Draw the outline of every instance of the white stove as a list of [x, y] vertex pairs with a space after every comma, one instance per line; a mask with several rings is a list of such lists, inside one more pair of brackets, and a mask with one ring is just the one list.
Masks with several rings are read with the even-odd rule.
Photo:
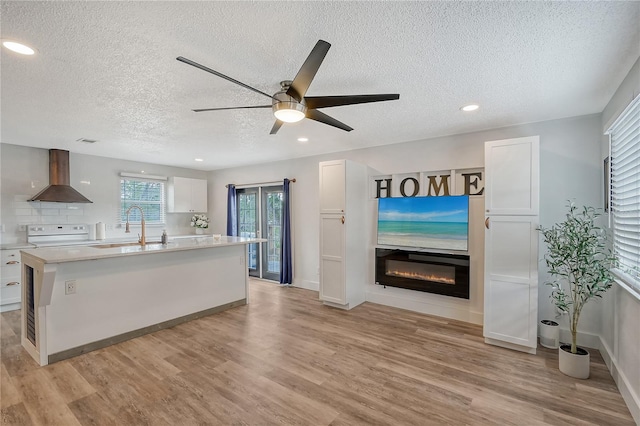
[[27, 242], [33, 244], [37, 247], [52, 247], [61, 246], [84, 245], [90, 244], [89, 233], [89, 225], [85, 224], [38, 224], [36, 225], [28, 225], [27, 230]]

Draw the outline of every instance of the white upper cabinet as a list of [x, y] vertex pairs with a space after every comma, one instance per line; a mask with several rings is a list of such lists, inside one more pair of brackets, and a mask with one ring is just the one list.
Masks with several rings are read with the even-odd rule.
[[168, 193], [168, 212], [175, 213], [181, 212], [202, 213], [207, 212], [207, 181], [202, 179], [197, 179], [178, 177], [169, 178]]
[[485, 205], [486, 213], [490, 215], [538, 215], [539, 209], [539, 136], [485, 142], [485, 168], [486, 172], [485, 191]]
[[321, 162], [319, 168], [320, 182], [320, 214], [333, 213], [344, 213], [346, 201], [345, 199], [346, 185], [346, 162], [343, 160], [338, 160], [334, 161]]

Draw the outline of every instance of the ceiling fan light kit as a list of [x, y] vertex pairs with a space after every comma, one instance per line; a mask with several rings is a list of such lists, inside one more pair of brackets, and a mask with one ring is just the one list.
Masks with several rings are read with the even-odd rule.
[[260, 94], [269, 97], [272, 101], [272, 105], [194, 109], [194, 112], [214, 111], [219, 110], [242, 109], [272, 108], [276, 120], [269, 134], [275, 134], [279, 130], [283, 123], [294, 123], [306, 118], [347, 131], [354, 130], [351, 127], [319, 111], [319, 108], [385, 101], [399, 99], [399, 94], [352, 95], [336, 96], [304, 97], [331, 45], [327, 41], [319, 40], [301, 67], [293, 81], [285, 80], [281, 82], [281, 90], [272, 96], [207, 67], [183, 57], [178, 57], [177, 60], [208, 72]]
[[273, 112], [276, 118], [282, 122], [291, 123], [300, 121], [306, 116], [307, 108], [304, 99], [301, 103], [286, 93], [293, 81], [285, 80], [280, 83], [282, 88], [282, 90], [273, 96], [272, 107]]

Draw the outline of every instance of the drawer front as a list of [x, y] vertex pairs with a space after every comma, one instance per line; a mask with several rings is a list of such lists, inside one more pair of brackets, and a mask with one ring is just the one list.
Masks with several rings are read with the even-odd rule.
[[13, 303], [17, 303], [21, 301], [21, 287], [19, 278], [11, 279], [4, 279], [3, 277], [2, 285], [0, 288], [0, 305], [10, 304]]
[[[17, 261], [16, 262], [18, 263], [11, 263], [7, 265], [3, 264], [0, 268], [0, 273], [2, 277], [10, 277], [17, 276], [18, 278], [21, 274], [21, 262]], [[8, 261], [11, 262], [15, 262], [13, 261]]]
[[[21, 277], [19, 273], [17, 274], [4, 274], [4, 269], [3, 269], [0, 283], [0, 287], [5, 287], [10, 286], [19, 285], [21, 281]], [[14, 283], [18, 282], [17, 283], [19, 284], [12, 284]]]
[[19, 250], [1, 250], [1, 264], [2, 266], [6, 266], [9, 262], [20, 262], [21, 255]]

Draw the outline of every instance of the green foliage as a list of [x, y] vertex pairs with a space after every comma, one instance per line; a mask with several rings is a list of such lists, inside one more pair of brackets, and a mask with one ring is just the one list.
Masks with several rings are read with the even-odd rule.
[[599, 215], [593, 207], [583, 207], [581, 211], [570, 201], [569, 212], [563, 222], [555, 224], [550, 228], [538, 227], [547, 246], [548, 250], [544, 258], [550, 274], [554, 277], [553, 281], [544, 283], [553, 287], [551, 297], [556, 307], [561, 311], [569, 314], [572, 337], [572, 353], [577, 353], [576, 344], [578, 323], [582, 309], [589, 300], [595, 297], [599, 297], [612, 286], [613, 278], [611, 270], [616, 265], [616, 260], [609, 246], [607, 233], [595, 223]]

